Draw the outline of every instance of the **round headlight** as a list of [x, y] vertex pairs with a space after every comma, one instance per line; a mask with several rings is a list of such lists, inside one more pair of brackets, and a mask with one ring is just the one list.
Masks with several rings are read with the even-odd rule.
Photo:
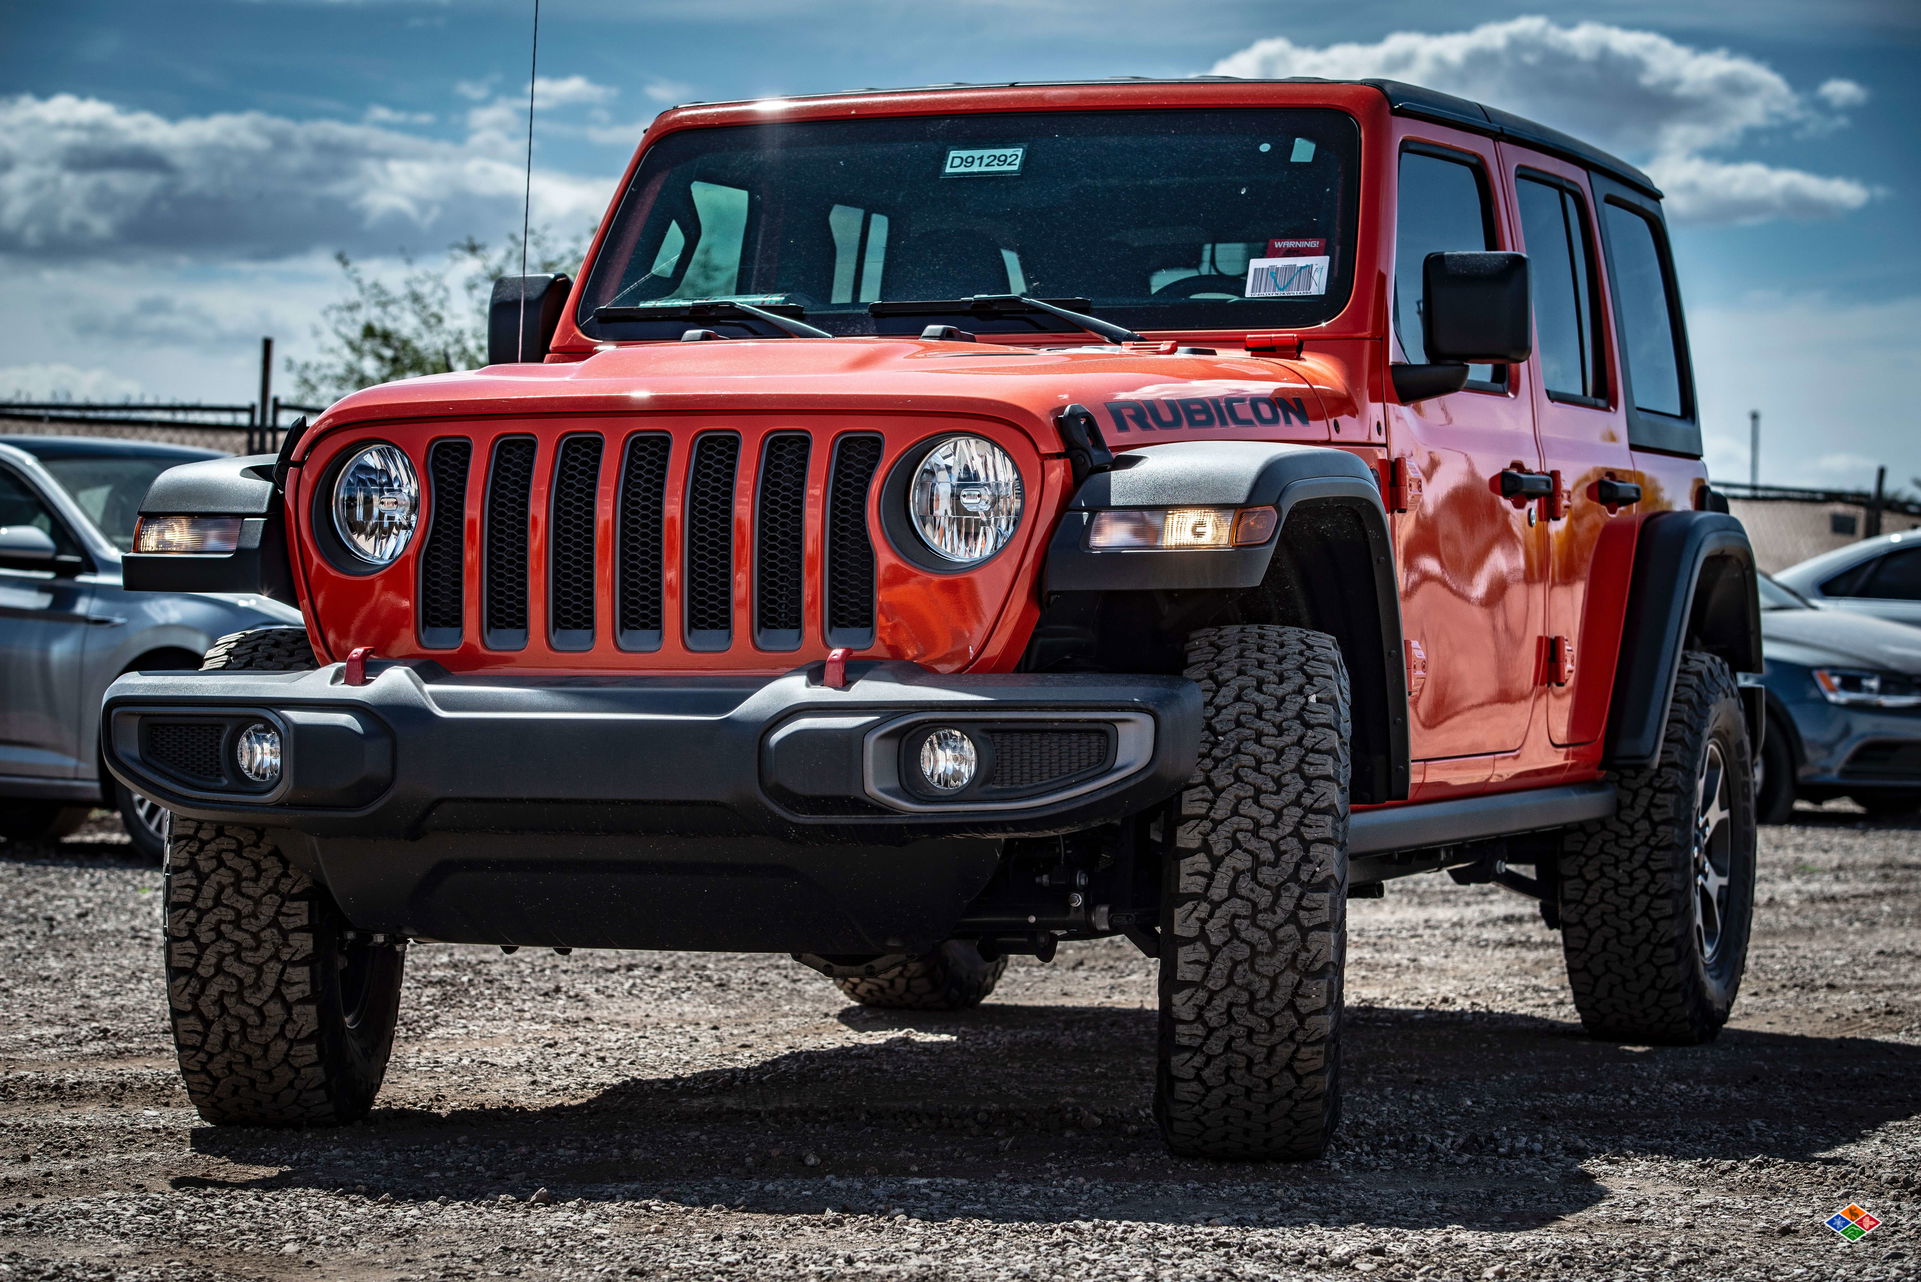
[[1012, 457], [993, 443], [977, 436], [959, 436], [940, 442], [922, 459], [913, 478], [908, 497], [909, 512], [918, 536], [936, 555], [958, 564], [974, 564], [991, 557], [1007, 543], [1018, 524], [1024, 505], [1023, 483]]
[[353, 455], [337, 474], [332, 505], [334, 528], [347, 549], [362, 560], [377, 567], [393, 563], [405, 547], [417, 524], [419, 488], [415, 471], [403, 452], [391, 445], [381, 444], [365, 448]]

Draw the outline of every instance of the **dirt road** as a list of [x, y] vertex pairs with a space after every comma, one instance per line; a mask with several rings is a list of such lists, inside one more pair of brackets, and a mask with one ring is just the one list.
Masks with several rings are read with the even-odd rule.
[[[645, 1277], [1268, 1278], [1360, 1271], [1384, 1278], [1921, 1278], [1921, 829], [1870, 825], [1840, 803], [1764, 833], [1763, 881], [1750, 969], [1733, 1025], [1715, 1046], [1676, 1050], [1602, 1044], [1581, 1037], [1565, 992], [1556, 938], [1521, 897], [1426, 876], [1390, 885], [1388, 899], [1353, 904], [1346, 1121], [1335, 1157], [1295, 1167], [1174, 1162], [1158, 1149], [1146, 1111], [1153, 1035], [1152, 967], [1123, 942], [1065, 947], [1053, 966], [1017, 962], [988, 1006], [959, 1018], [873, 1015], [785, 957], [517, 953], [427, 945], [412, 949], [402, 1029], [381, 1106], [367, 1123], [336, 1132], [217, 1131], [199, 1124], [176, 1083], [164, 1016], [156, 922], [160, 877], [99, 829], [52, 850], [0, 847], [0, 1279]], [[1821, 1220], [1853, 1200], [1885, 1222], [1864, 1241], [1846, 1245]]]

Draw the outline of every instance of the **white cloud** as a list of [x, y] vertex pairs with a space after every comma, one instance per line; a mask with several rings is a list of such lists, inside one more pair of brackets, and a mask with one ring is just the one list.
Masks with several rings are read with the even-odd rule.
[[140, 383], [115, 372], [99, 367], [80, 368], [70, 364], [53, 362], [26, 364], [0, 368], [0, 399], [36, 401], [61, 400], [96, 401], [115, 401], [131, 399], [140, 395], [143, 389]]
[[461, 79], [454, 82], [454, 91], [458, 96], [475, 101], [485, 100], [492, 93], [495, 77], [490, 76], [483, 79]]
[[[1709, 173], [1700, 153], [1736, 145], [1757, 133], [1792, 126], [1811, 128], [1839, 123], [1829, 112], [1866, 101], [1866, 91], [1852, 81], [1830, 80], [1811, 95], [1801, 93], [1766, 63], [1725, 50], [1694, 48], [1659, 34], [1593, 22], [1565, 26], [1534, 15], [1448, 33], [1396, 32], [1376, 42], [1306, 47], [1282, 37], [1260, 41], [1215, 63], [1214, 74], [1256, 77], [1313, 76], [1341, 79], [1376, 77], [1404, 80], [1523, 114], [1624, 155], [1700, 180]], [[1858, 181], [1748, 163], [1732, 166], [1749, 203], [1739, 207], [1695, 181], [1676, 190], [1669, 208], [1677, 221], [1716, 222], [1822, 216], [1859, 207], [1872, 193]]]
[[657, 103], [664, 105], [671, 105], [687, 101], [693, 93], [693, 87], [687, 83], [665, 79], [656, 79], [646, 84], [643, 89], [645, 96]]
[[551, 108], [584, 103], [601, 103], [609, 101], [618, 96], [618, 90], [613, 87], [596, 83], [581, 75], [573, 75], [561, 78], [539, 77], [534, 81], [536, 105], [541, 108]]
[[[20, 96], [0, 100], [0, 252], [50, 257], [131, 257], [159, 253], [213, 260], [282, 258], [316, 248], [362, 254], [434, 249], [471, 234], [486, 235], [518, 222], [524, 172], [503, 139], [479, 131], [463, 142], [432, 139], [377, 125], [321, 120], [300, 121], [254, 112], [169, 119], [91, 98]], [[533, 190], [535, 222], [568, 226], [589, 223], [604, 209], [608, 181], [537, 170]]]
[[432, 113], [424, 112], [408, 112], [390, 108], [380, 104], [374, 104], [367, 107], [362, 116], [364, 123], [376, 125], [423, 125], [432, 124], [437, 117]]
[[1868, 92], [1863, 86], [1851, 80], [1836, 78], [1824, 82], [1815, 92], [1830, 109], [1841, 111], [1865, 105], [1869, 98]]
[[1876, 194], [1873, 188], [1851, 179], [1824, 177], [1754, 162], [1723, 162], [1695, 155], [1656, 158], [1649, 166], [1649, 174], [1663, 190], [1670, 206], [1686, 213], [1687, 221], [1698, 223], [1752, 224], [1775, 217], [1811, 219], [1840, 215], [1862, 207]]

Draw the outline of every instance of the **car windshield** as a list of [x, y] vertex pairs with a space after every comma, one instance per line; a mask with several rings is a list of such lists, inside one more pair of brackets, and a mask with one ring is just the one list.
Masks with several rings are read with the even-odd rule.
[[1811, 604], [1796, 593], [1765, 575], [1757, 575], [1757, 583], [1761, 608], [1765, 611], [1782, 610], [1799, 610], [1812, 608]]
[[[782, 123], [686, 130], [668, 135], [646, 151], [582, 292], [582, 331], [598, 339], [664, 339], [698, 326], [730, 337], [780, 334], [764, 321], [722, 309], [690, 323], [684, 303], [723, 298], [781, 310], [835, 334], [918, 333], [932, 322], [978, 331], [1056, 333], [1075, 327], [1034, 311], [871, 313], [870, 304], [960, 300], [979, 295], [1026, 295], [1083, 310], [1137, 331], [1309, 326], [1332, 318], [1346, 301], [1354, 272], [1357, 126], [1334, 110], [1209, 110], [947, 115]], [[664, 314], [658, 321], [635, 313], [651, 303]]]
[[123, 552], [131, 550], [139, 507], [154, 479], [162, 472], [187, 460], [177, 456], [114, 455], [42, 459], [42, 464], [107, 539]]

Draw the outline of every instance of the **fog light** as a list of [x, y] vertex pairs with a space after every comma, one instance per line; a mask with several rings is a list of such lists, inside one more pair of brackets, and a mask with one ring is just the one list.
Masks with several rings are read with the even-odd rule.
[[938, 790], [950, 792], [965, 788], [974, 778], [978, 763], [978, 754], [975, 744], [966, 734], [955, 728], [940, 728], [928, 734], [921, 745], [919, 762], [921, 770], [928, 784]]
[[236, 741], [235, 750], [236, 764], [244, 776], [255, 783], [270, 784], [277, 781], [281, 773], [281, 739], [278, 731], [264, 724], [255, 723], [243, 730]]

